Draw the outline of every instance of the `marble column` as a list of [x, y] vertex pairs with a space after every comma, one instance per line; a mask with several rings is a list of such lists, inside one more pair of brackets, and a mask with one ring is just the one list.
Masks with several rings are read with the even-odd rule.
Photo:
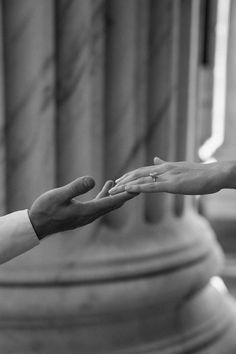
[[204, 0], [204, 2], [202, 2], [200, 20], [201, 20], [200, 37], [199, 70], [199, 81], [198, 104], [198, 119], [197, 134], [196, 138], [198, 147], [201, 147], [204, 143], [211, 135], [211, 127], [213, 92], [213, 78], [214, 62], [215, 50], [216, 28], [217, 2], [213, 1], [208, 1]]
[[4, 98], [4, 74], [3, 51], [3, 27], [2, 8], [2, 4], [0, 4], [0, 215], [4, 215], [6, 212], [6, 194], [5, 190], [6, 182], [5, 177], [6, 179], [6, 163], [5, 159], [6, 157], [5, 134], [5, 114], [4, 103], [5, 105]]
[[[235, 255], [236, 251], [235, 244], [235, 237], [236, 223], [234, 211], [236, 204], [236, 198], [235, 191], [224, 189], [213, 200], [213, 196], [207, 196], [204, 200], [206, 212], [212, 223], [222, 246], [226, 253], [226, 263], [222, 275], [227, 285], [234, 295], [236, 294], [236, 266]], [[227, 75], [226, 98], [225, 123], [225, 135], [224, 142], [221, 147], [219, 147], [215, 154], [215, 157], [220, 160], [234, 160], [236, 151], [235, 136], [234, 136], [236, 125], [235, 117], [236, 111], [235, 103], [236, 85], [236, 73], [234, 64], [236, 59], [236, 50], [235, 46], [236, 32], [236, 5], [235, 1], [231, 1], [229, 30], [228, 37], [228, 44]]]
[[53, 6], [52, 1], [24, 0], [20, 2], [16, 0], [3, 1], [5, 77], [6, 137], [7, 161], [7, 207], [8, 211], [27, 208], [40, 193], [55, 186], [54, 177], [55, 168], [54, 163], [54, 150], [55, 144], [54, 137], [54, 79]]
[[[136, 84], [137, 67], [135, 54], [137, 53], [137, 12], [138, 2], [134, 0], [123, 1], [125, 0], [112, 0], [107, 2], [107, 30], [106, 43], [107, 47], [106, 70], [106, 104], [105, 102], [106, 114], [105, 146], [106, 174], [107, 178], [115, 179], [126, 171], [132, 169], [134, 158], [134, 151], [137, 127], [136, 110], [136, 103], [137, 99], [136, 90]], [[119, 228], [128, 222], [127, 205], [121, 210], [117, 211], [107, 218], [108, 222], [115, 227]]]
[[[199, 43], [200, 21], [200, 6], [201, 2], [199, 0], [194, 2], [193, 2], [189, 12], [190, 16], [191, 22], [189, 29], [189, 35], [188, 42], [190, 43], [189, 47], [188, 58], [188, 63], [186, 69], [188, 77], [187, 82], [186, 113], [187, 123], [185, 155], [185, 159], [188, 161], [197, 161], [197, 152], [196, 137], [198, 117], [197, 102], [198, 104], [199, 68]], [[188, 210], [193, 207], [196, 202], [196, 196], [186, 196], [184, 200], [185, 204], [184, 207]], [[185, 83], [180, 78], [180, 82], [182, 82], [184, 87]], [[179, 115], [179, 122], [181, 122], [181, 118]]]
[[104, 117], [105, 111], [104, 104], [105, 100], [104, 96], [105, 76], [105, 23], [104, 19], [105, 15], [105, 0], [92, 0], [92, 17], [91, 21], [92, 25], [92, 39], [91, 46], [92, 46], [91, 55], [92, 59], [91, 66], [92, 83], [91, 98], [92, 113], [91, 111], [93, 125], [91, 125], [92, 136], [90, 151], [93, 157], [93, 172], [95, 176], [98, 190], [104, 182]]
[[[222, 268], [223, 256], [208, 222], [192, 208], [183, 208], [179, 214], [174, 214], [174, 198], [152, 199], [154, 211], [150, 211], [147, 200], [140, 196], [105, 221], [100, 221], [88, 227], [48, 238], [36, 249], [2, 266], [0, 272], [0, 353], [111, 354], [115, 353], [176, 354], [190, 353], [203, 354], [235, 354], [236, 306], [230, 295], [220, 292], [210, 280]], [[198, 67], [191, 41], [198, 35], [199, 1], [179, 0], [174, 1], [118, 0], [66, 0], [56, 1], [56, 46], [57, 117], [54, 121], [56, 162], [53, 169], [58, 184], [62, 184], [82, 174], [92, 174], [100, 182], [104, 177], [113, 178], [129, 169], [148, 162], [149, 156], [159, 151], [166, 154], [166, 158], [186, 157], [186, 147], [193, 151], [193, 121], [190, 113], [195, 113], [195, 98], [188, 96], [188, 88], [193, 96], [197, 87], [196, 72]], [[16, 111], [28, 132], [26, 142], [30, 144], [35, 125], [29, 125], [29, 112], [37, 106], [32, 98], [29, 103], [30, 111], [20, 110], [22, 102], [18, 79], [22, 79], [23, 88], [37, 71], [40, 54], [32, 63], [28, 61], [50, 41], [54, 15], [51, 2], [5, 0], [4, 4], [6, 40], [6, 59], [11, 52], [7, 73], [11, 79], [6, 85], [7, 120]], [[10, 170], [11, 157], [20, 162], [25, 146], [22, 142], [19, 156], [15, 141], [6, 161]], [[152, 135], [148, 135], [156, 116], [164, 104], [165, 119]], [[8, 127], [7, 137], [23, 138], [18, 119]], [[17, 169], [12, 178], [23, 194], [23, 166], [16, 164]], [[24, 54], [19, 45], [29, 52], [25, 59], [29, 68], [26, 78], [22, 77], [26, 70], [21, 59], [13, 69], [14, 75], [9, 73], [11, 62], [17, 62]], [[47, 42], [36, 40], [37, 48], [31, 51], [26, 44], [34, 45], [33, 37], [39, 39], [42, 30]], [[9, 191], [11, 206], [17, 207], [20, 200]], [[30, 187], [24, 195], [24, 202], [33, 196]], [[46, 126], [49, 135], [53, 115], [49, 116]], [[28, 29], [28, 24], [39, 16], [41, 20]], [[40, 157], [47, 145], [45, 142], [37, 151]], [[32, 162], [26, 153], [29, 170], [24, 172], [27, 178]], [[33, 122], [41, 116], [36, 109]], [[43, 96], [41, 92], [36, 101], [38, 105]], [[43, 182], [47, 188], [53, 178]], [[15, 27], [20, 17], [26, 20]], [[25, 34], [28, 41], [19, 41]], [[151, 223], [145, 220], [149, 212]], [[34, 156], [42, 165], [41, 158]], [[163, 34], [163, 43], [159, 45]], [[165, 135], [170, 144], [166, 144]]]
[[58, 153], [57, 154], [57, 179], [59, 185], [67, 183], [75, 178], [84, 175], [91, 175], [96, 179], [99, 188], [103, 180], [102, 172], [103, 168], [102, 157], [103, 122], [103, 81], [104, 77], [103, 73], [104, 59], [103, 53], [104, 41], [104, 21], [101, 21], [104, 10], [104, 1], [71, 1], [63, 0], [56, 3], [57, 9], [57, 59], [57, 104], [58, 109], [57, 142]]
[[[175, 157], [176, 161], [187, 160], [191, 161], [195, 160], [196, 152], [196, 143], [195, 139], [196, 134], [195, 127], [197, 117], [196, 112], [198, 76], [199, 54], [198, 46], [199, 38], [199, 21], [200, 1], [190, 2], [184, 0], [180, 2], [180, 11], [181, 13], [179, 27], [179, 49], [178, 72], [178, 98], [176, 134], [176, 146]], [[181, 196], [176, 196], [174, 206], [176, 214], [180, 215], [183, 213], [189, 198]], [[187, 208], [191, 208], [193, 199], [191, 198]]]
[[[147, 81], [148, 73], [149, 51], [149, 29], [150, 14], [149, 3], [145, 0], [139, 0], [136, 9], [136, 20], [137, 24], [136, 29], [135, 67], [135, 118], [136, 126], [133, 132], [134, 136], [134, 143], [130, 155], [128, 156], [129, 160], [124, 169], [130, 170], [132, 165], [135, 168], [146, 164], [146, 157], [148, 133], [147, 126], [147, 117], [148, 111], [147, 107], [148, 103], [148, 79]], [[132, 228], [136, 223], [137, 219], [141, 220], [145, 220], [145, 195], [139, 195], [139, 197], [133, 200], [133, 211], [129, 218], [129, 224]]]
[[[148, 91], [147, 142], [146, 165], [153, 164], [153, 159], [156, 155], [165, 160], [174, 160], [175, 157], [173, 151], [176, 147], [176, 116], [177, 82], [178, 54], [178, 38], [179, 16], [177, 2], [163, 0], [163, 1], [150, 1], [150, 22], [149, 45], [148, 78]], [[156, 222], [162, 219], [167, 212], [171, 211], [172, 198], [166, 194], [161, 194], [155, 195], [148, 195], [146, 198], [146, 217], [149, 222]]]

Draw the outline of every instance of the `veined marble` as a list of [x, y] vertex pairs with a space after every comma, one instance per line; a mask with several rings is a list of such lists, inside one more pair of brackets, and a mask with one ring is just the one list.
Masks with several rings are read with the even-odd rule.
[[94, 175], [93, 157], [92, 150], [99, 148], [92, 131], [93, 125], [100, 124], [96, 119], [95, 113], [92, 108], [92, 46], [93, 35], [92, 28], [92, 19], [93, 11], [91, 1], [76, 0], [74, 1], [57, 1], [57, 8], [57, 104], [58, 114], [57, 121], [58, 127], [57, 131], [58, 151], [58, 183], [61, 185], [68, 182], [77, 177], [84, 175]]
[[54, 116], [55, 112], [54, 87], [54, 45], [53, 2], [49, 0], [38, 1], [34, 0], [10, 0], [3, 2], [5, 45], [4, 49], [5, 69], [6, 136], [7, 152], [7, 207], [9, 211], [27, 208], [40, 193], [55, 186], [55, 158], [55, 145]]
[[[92, 174], [100, 185], [105, 178], [114, 178], [132, 168], [149, 163], [156, 153], [169, 160], [194, 154], [194, 125], [190, 113], [195, 113], [198, 63], [196, 58], [198, 47], [193, 47], [193, 38], [198, 39], [200, 0], [57, 0], [7, 0], [3, 1], [5, 78], [7, 173], [7, 206], [14, 209], [27, 206], [36, 195], [56, 184], [63, 184], [81, 175]], [[206, 219], [198, 215], [191, 200], [185, 205], [185, 198], [180, 198], [178, 218], [174, 211], [175, 198], [157, 195], [153, 197], [140, 196], [113, 214], [87, 227], [45, 239], [41, 245], [27, 254], [0, 267], [0, 353], [75, 354], [157, 354], [235, 354], [236, 308], [232, 297], [216, 289], [210, 280], [222, 270], [223, 254]], [[56, 81], [56, 118], [55, 113], [54, 81]], [[0, 129], [5, 122], [0, 113]], [[0, 150], [0, 157], [4, 155], [4, 143]], [[188, 90], [192, 99], [186, 99]]]
[[4, 215], [6, 212], [6, 176], [6, 156], [5, 133], [5, 115], [4, 104], [5, 106], [4, 99], [4, 74], [3, 51], [3, 29], [2, 8], [2, 4], [0, 4], [0, 215]]

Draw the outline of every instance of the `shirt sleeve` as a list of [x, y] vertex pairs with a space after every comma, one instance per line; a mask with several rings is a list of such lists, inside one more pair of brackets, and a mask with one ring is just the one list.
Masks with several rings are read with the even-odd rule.
[[27, 210], [19, 210], [21, 211], [14, 212], [1, 217], [0, 218], [0, 264], [4, 263], [17, 256], [31, 249], [39, 244], [40, 242], [34, 230], [29, 218]]

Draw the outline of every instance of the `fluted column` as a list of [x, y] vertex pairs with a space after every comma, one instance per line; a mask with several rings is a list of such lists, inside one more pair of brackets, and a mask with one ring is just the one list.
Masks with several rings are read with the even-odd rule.
[[6, 211], [6, 193], [5, 189], [6, 183], [5, 177], [6, 179], [6, 159], [5, 161], [6, 156], [5, 135], [5, 113], [4, 106], [5, 108], [4, 95], [4, 74], [3, 51], [3, 27], [2, 8], [2, 4], [0, 4], [0, 215], [4, 215]]
[[53, 10], [52, 1], [22, 0], [24, 1], [11, 0], [3, 2], [4, 17], [5, 69], [6, 125], [7, 153], [7, 205], [8, 211], [27, 208], [38, 195], [48, 189], [54, 187], [54, 88], [54, 77]]
[[[178, 94], [178, 101], [176, 133], [176, 149], [175, 158], [177, 161], [186, 160], [192, 161], [195, 159], [196, 151], [196, 132], [195, 128], [196, 120], [197, 95], [199, 55], [198, 45], [199, 39], [199, 21], [200, 1], [190, 2], [183, 0], [180, 3], [180, 12], [181, 12], [179, 28], [180, 33], [179, 50], [178, 73], [178, 83], [179, 87]], [[192, 209], [192, 198], [180, 196], [175, 196], [175, 212], [179, 215], [183, 214], [185, 207]]]
[[[204, 199], [207, 214], [215, 228], [219, 241], [222, 245], [226, 253], [226, 263], [222, 275], [227, 285], [235, 297], [236, 291], [236, 272], [235, 249], [235, 212], [235, 191], [224, 189], [214, 200], [213, 195]], [[215, 152], [215, 157], [220, 160], [230, 159], [234, 160], [236, 151], [234, 134], [235, 130], [235, 119], [236, 109], [235, 105], [236, 83], [236, 72], [234, 68], [234, 64], [236, 59], [236, 49], [234, 45], [236, 38], [236, 5], [235, 1], [231, 1], [230, 16], [230, 23], [228, 36], [228, 52], [227, 69], [226, 73], [227, 77], [226, 96], [225, 127], [225, 136], [223, 145]]]
[[[137, 7], [136, 16], [138, 24], [136, 30], [136, 72], [135, 87], [136, 102], [135, 117], [136, 117], [135, 140], [132, 150], [132, 152], [129, 157], [129, 163], [133, 164], [135, 168], [146, 164], [146, 159], [147, 141], [149, 138], [149, 132], [147, 129], [147, 119], [148, 111], [147, 107], [148, 103], [148, 83], [147, 79], [148, 75], [149, 49], [149, 30], [150, 14], [149, 3], [145, 0], [140, 0]], [[133, 200], [134, 203], [133, 208], [133, 212], [130, 216], [130, 223], [131, 227], [137, 224], [137, 220], [143, 221], [145, 218], [145, 195], [139, 195], [139, 197]]]
[[104, 58], [103, 54], [104, 38], [104, 24], [103, 17], [99, 16], [104, 12], [104, 1], [71, 1], [63, 0], [56, 3], [58, 24], [57, 25], [57, 56], [58, 60], [57, 69], [57, 92], [58, 114], [57, 146], [58, 148], [58, 170], [57, 174], [59, 186], [83, 175], [91, 175], [96, 179], [99, 188], [103, 180], [102, 175], [102, 166], [103, 112], [103, 72]]
[[[156, 155], [165, 160], [173, 160], [174, 156], [173, 151], [176, 147], [176, 123], [177, 113], [176, 115], [177, 84], [178, 50], [179, 14], [178, 1], [154, 1], [150, 1], [150, 21], [149, 46], [148, 77], [148, 93], [147, 140], [147, 165], [153, 164], [153, 159]], [[151, 223], [160, 220], [169, 212], [171, 212], [172, 198], [166, 194], [162, 194], [155, 195], [148, 195], [146, 198], [146, 214], [147, 218]]]
[[215, 53], [216, 25], [217, 5], [217, 1], [209, 1], [211, 2], [205, 0], [201, 8], [201, 13], [200, 17], [201, 21], [200, 26], [200, 30], [201, 40], [199, 44], [200, 48], [199, 59], [200, 64], [199, 69], [199, 81], [198, 104], [198, 118], [197, 137], [196, 135], [197, 142], [197, 146], [200, 148], [204, 143], [210, 137], [211, 133], [212, 106], [213, 98], [213, 81], [214, 59]]
[[93, 158], [92, 162], [93, 166], [93, 172], [95, 176], [98, 190], [104, 182], [104, 117], [105, 111], [104, 107], [105, 101], [104, 97], [105, 73], [105, 20], [104, 22], [105, 14], [105, 0], [96, 0], [92, 2], [92, 16], [91, 20], [92, 26], [92, 39], [91, 43], [92, 45], [91, 56], [92, 60], [91, 65], [92, 85], [91, 100], [92, 112], [91, 110], [92, 122], [91, 126], [92, 136], [92, 140], [90, 143], [90, 152]]
[[[192, 3], [192, 6], [190, 10], [190, 16], [191, 20], [190, 29], [189, 39], [188, 40], [190, 44], [188, 56], [189, 58], [188, 67], [187, 69], [189, 73], [188, 76], [187, 93], [188, 91], [187, 102], [187, 109], [186, 113], [187, 119], [186, 146], [185, 159], [188, 161], [196, 161], [197, 153], [197, 148], [196, 144], [198, 109], [197, 111], [198, 96], [198, 92], [199, 62], [199, 42], [200, 20], [200, 6], [201, 2], [199, 0]], [[187, 196], [184, 201], [185, 203], [185, 211], [191, 210], [196, 202], [196, 197], [191, 196]], [[181, 119], [179, 116], [179, 121]]]
[[[11, 171], [12, 159], [17, 162], [8, 182], [9, 188], [20, 188], [19, 194], [9, 190], [10, 207], [17, 209], [22, 192], [22, 205], [30, 200], [39, 189], [37, 176], [27, 190], [26, 182], [34, 169], [41, 177], [42, 161], [46, 148], [52, 152], [46, 142], [32, 150], [33, 157], [25, 153], [35, 137], [38, 118], [46, 138], [55, 130], [54, 148], [56, 153], [56, 164], [49, 153], [50, 166], [55, 165], [51, 175], [43, 174], [44, 188], [49, 187], [55, 176], [57, 183], [61, 185], [80, 175], [92, 174], [100, 184], [104, 177], [113, 178], [130, 169], [151, 162], [152, 155], [160, 153], [165, 158], [187, 158], [186, 150], [194, 151], [195, 94], [197, 86], [197, 53], [192, 42], [198, 37], [199, 1], [180, 0], [172, 1], [124, 0], [63, 0], [55, 2], [55, 17], [51, 1], [4, 1], [5, 18], [7, 75], [11, 78], [6, 84], [7, 121], [11, 122], [7, 127], [8, 149], [7, 170]], [[223, 256], [208, 222], [191, 208], [182, 208], [185, 204], [181, 202], [178, 215], [173, 212], [174, 198], [156, 196], [144, 202], [145, 196], [139, 196], [116, 213], [88, 227], [45, 239], [38, 248], [2, 266], [0, 270], [0, 353], [111, 354], [115, 353], [176, 354], [191, 353], [218, 354], [235, 354], [235, 304], [231, 297], [218, 291], [209, 280], [221, 270]], [[43, 97], [44, 89], [34, 101], [34, 85], [43, 85], [45, 79], [38, 67], [48, 48], [53, 48], [52, 38], [54, 18], [56, 18], [55, 36], [56, 40], [56, 120], [54, 116], [53, 100], [47, 101], [51, 110], [36, 111]], [[47, 70], [46, 79], [53, 78], [53, 68]], [[20, 122], [27, 131], [23, 143]], [[13, 133], [17, 135], [11, 147], [9, 139], [14, 137]], [[40, 77], [33, 81], [35, 72]], [[25, 65], [30, 67], [25, 78], [26, 69]], [[21, 166], [22, 156], [26, 157]]]
[[[55, 11], [57, 23], [55, 30], [57, 42], [53, 44], [56, 48], [56, 61], [57, 101], [56, 120], [52, 110], [48, 124], [53, 122], [53, 127], [56, 133], [52, 138], [51, 143], [55, 150], [56, 156], [53, 172], [57, 180], [57, 184], [62, 185], [79, 176], [89, 174], [95, 177], [97, 184], [97, 191], [101, 186], [104, 180], [103, 163], [103, 143], [103, 86], [104, 76], [103, 72], [104, 60], [104, 16], [105, 10], [104, 1], [93, 1], [57, 2]], [[7, 279], [12, 281], [32, 283], [36, 282], [43, 283], [50, 283], [56, 281], [66, 281], [71, 282], [75, 278], [84, 276], [83, 258], [87, 263], [87, 259], [93, 258], [94, 248], [88, 255], [85, 251], [94, 243], [89, 240], [97, 228], [97, 222], [86, 227], [68, 233], [67, 237], [58, 235], [47, 239], [38, 247], [27, 254], [3, 266], [4, 271], [0, 272], [0, 277], [4, 283]], [[47, 17], [53, 29], [53, 15], [48, 12]], [[44, 26], [45, 35], [50, 39], [50, 30]], [[32, 140], [33, 130], [26, 136]], [[37, 99], [37, 103], [42, 98], [42, 92]], [[47, 190], [49, 181], [44, 183]], [[8, 10], [15, 13], [14, 7]], [[47, 146], [43, 146], [38, 152], [42, 151]], [[73, 264], [72, 268], [67, 264]], [[18, 266], [16, 271], [15, 262]], [[31, 2], [28, 10], [31, 9]], [[42, 22], [46, 21], [46, 16]], [[86, 195], [86, 200], [90, 197]], [[93, 190], [92, 195], [96, 194]], [[52, 105], [56, 102], [52, 101]]]
[[[125, 0], [112, 0], [107, 2], [107, 19], [108, 23], [107, 40], [106, 82], [106, 141], [105, 146], [106, 174], [107, 178], [116, 178], [126, 171], [134, 167], [134, 154], [133, 149], [135, 145], [137, 128], [136, 111], [136, 102], [137, 98], [136, 91], [137, 88], [136, 83], [137, 65], [136, 67], [137, 40], [136, 36], [137, 32], [137, 8], [138, 2], [134, 0], [123, 1]], [[123, 226], [128, 222], [127, 205], [123, 209], [118, 211], [108, 218], [110, 223], [117, 228]]]

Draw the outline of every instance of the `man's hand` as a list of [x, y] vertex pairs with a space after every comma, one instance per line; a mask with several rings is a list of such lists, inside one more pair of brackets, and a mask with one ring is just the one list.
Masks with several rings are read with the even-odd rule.
[[83, 226], [92, 222], [99, 217], [111, 211], [120, 207], [128, 200], [133, 198], [136, 194], [125, 192], [115, 196], [108, 196], [108, 191], [113, 185], [113, 181], [107, 181], [101, 191], [96, 197], [96, 198], [86, 202], [80, 202], [74, 199], [76, 197], [87, 192], [93, 188], [95, 183], [92, 177], [81, 177], [62, 187], [51, 190], [38, 197], [34, 202], [29, 211], [29, 216], [33, 226], [40, 240], [41, 239], [48, 235], [55, 233], [73, 229]]

